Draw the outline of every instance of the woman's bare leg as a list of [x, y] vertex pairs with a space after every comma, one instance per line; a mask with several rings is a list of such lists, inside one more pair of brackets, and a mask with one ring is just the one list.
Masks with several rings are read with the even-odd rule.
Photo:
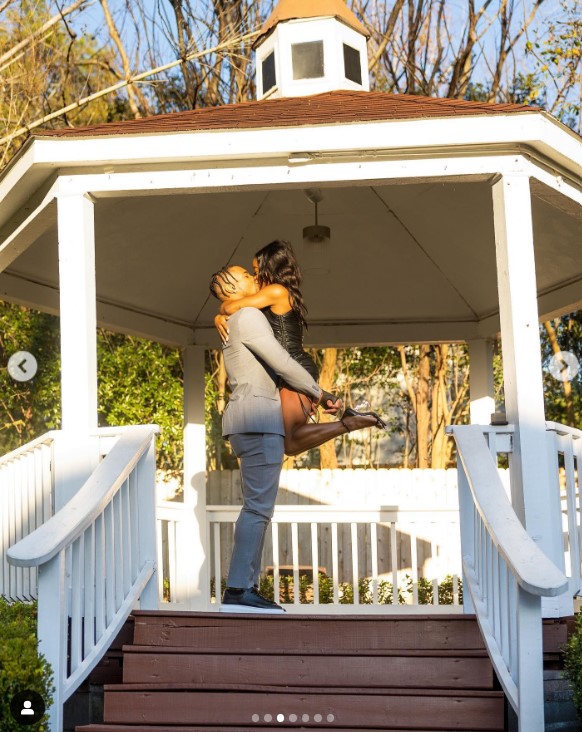
[[344, 418], [345, 425], [341, 421], [326, 423], [308, 423], [307, 419], [312, 407], [312, 403], [308, 397], [290, 389], [282, 388], [280, 393], [285, 432], [285, 454], [293, 456], [320, 445], [346, 432], [346, 427], [351, 431], [376, 425], [376, 418], [368, 416], [352, 416]]

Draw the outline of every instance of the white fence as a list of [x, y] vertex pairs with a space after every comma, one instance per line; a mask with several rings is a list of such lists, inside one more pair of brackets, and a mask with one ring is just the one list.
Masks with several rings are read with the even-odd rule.
[[569, 579], [572, 597], [582, 592], [582, 533], [580, 505], [580, 467], [582, 463], [582, 431], [577, 429], [552, 422], [547, 422], [546, 426], [550, 449], [550, 457], [553, 461], [556, 474], [556, 490], [560, 490], [560, 498], [562, 518], [562, 532], [564, 547], [566, 575]]
[[43, 524], [52, 516], [54, 504], [53, 455], [53, 444], [58, 432], [50, 432], [0, 458], [0, 595], [10, 600], [30, 601], [36, 598], [38, 580], [36, 567], [19, 567], [9, 564], [7, 558], [7, 549]]

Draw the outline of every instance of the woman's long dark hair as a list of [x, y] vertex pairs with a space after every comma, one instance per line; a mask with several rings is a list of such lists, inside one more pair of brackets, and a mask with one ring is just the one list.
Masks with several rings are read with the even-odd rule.
[[292, 309], [296, 312], [303, 326], [307, 326], [306, 319], [307, 309], [304, 303], [300, 288], [302, 280], [302, 275], [290, 243], [283, 240], [275, 240], [257, 251], [255, 255], [258, 266], [258, 272], [257, 279], [259, 287], [271, 284], [279, 284], [287, 288], [289, 292]]

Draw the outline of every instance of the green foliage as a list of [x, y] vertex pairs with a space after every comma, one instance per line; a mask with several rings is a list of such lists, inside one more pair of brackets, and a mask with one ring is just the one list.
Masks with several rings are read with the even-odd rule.
[[[582, 372], [578, 372], [577, 376], [568, 383], [571, 389], [570, 399], [566, 398], [565, 383], [553, 377], [549, 370], [550, 361], [553, 355], [553, 349], [545, 327], [541, 324], [540, 329], [546, 419], [575, 427], [579, 427], [582, 414]], [[551, 320], [551, 325], [555, 332], [556, 339], [561, 351], [568, 351], [574, 354], [582, 364], [582, 310]]]
[[[294, 602], [294, 577], [286, 574], [279, 577], [279, 596], [276, 601], [286, 605]], [[330, 604], [334, 603], [332, 578], [320, 572], [318, 576], [319, 580], [319, 604]], [[308, 575], [302, 574], [299, 578], [299, 604], [313, 604], [313, 582]], [[371, 578], [360, 578], [358, 582], [359, 605], [373, 605], [373, 587]], [[439, 605], [454, 605], [453, 586], [453, 578], [448, 574], [439, 586]], [[420, 605], [433, 604], [433, 586], [431, 581], [421, 577], [418, 583], [418, 601]], [[385, 580], [380, 580], [378, 584], [378, 604], [393, 605], [393, 584]], [[259, 592], [269, 600], [275, 600], [274, 583], [273, 575], [261, 575], [259, 582]], [[397, 589], [398, 604], [405, 604], [413, 598], [413, 585], [411, 576], [406, 575], [404, 586]], [[339, 604], [354, 604], [353, 583], [341, 582], [338, 589]], [[463, 604], [462, 580], [458, 578], [459, 604]], [[211, 596], [216, 602], [215, 581], [211, 578]], [[221, 579], [221, 595], [226, 586], [226, 578]]]
[[[0, 399], [0, 452], [5, 453], [27, 442], [50, 429], [58, 429], [60, 425], [60, 368], [58, 319], [49, 315], [7, 303], [0, 303]], [[34, 378], [26, 382], [17, 382], [9, 376], [6, 365], [11, 355], [22, 350], [32, 353], [38, 361], [38, 371]]]
[[576, 614], [576, 626], [574, 631], [563, 648], [564, 652], [564, 673], [572, 688], [573, 696], [573, 701], [579, 716], [582, 720], [582, 613]]
[[154, 342], [100, 330], [98, 340], [99, 386], [99, 415], [101, 425], [125, 425], [154, 423], [160, 426], [161, 434], [157, 441], [157, 466], [171, 475], [181, 475], [183, 456], [183, 370], [180, 350], [166, 347]]
[[[2, 722], [2, 732], [21, 732], [23, 727], [13, 719], [10, 713], [10, 701], [19, 691], [32, 690], [41, 695], [47, 708], [52, 704], [54, 690], [52, 670], [43, 655], [38, 653], [36, 632], [37, 618], [37, 604], [14, 603], [10, 605], [5, 599], [0, 597], [0, 718]], [[38, 730], [48, 730], [48, 717], [46, 713], [42, 720], [32, 728]]]

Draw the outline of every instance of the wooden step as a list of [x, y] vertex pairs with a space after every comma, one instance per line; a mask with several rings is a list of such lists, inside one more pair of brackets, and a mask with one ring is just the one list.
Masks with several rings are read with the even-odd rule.
[[299, 687], [290, 692], [271, 686], [257, 686], [235, 689], [232, 685], [222, 684], [211, 690], [195, 684], [127, 684], [105, 687], [104, 723], [132, 724], [139, 720], [140, 725], [218, 725], [220, 729], [235, 726], [250, 728], [277, 720], [278, 714], [290, 721], [293, 714], [303, 727], [315, 727], [359, 729], [409, 729], [441, 730], [447, 728], [465, 731], [504, 730], [504, 695], [499, 691], [451, 691], [453, 690], [340, 688], [334, 690]]
[[[250, 732], [254, 725], [223, 727], [225, 726], [187, 725], [172, 726], [162, 725], [146, 725], [140, 724], [136, 725], [116, 724], [91, 724], [76, 727], [76, 732], [218, 732]], [[269, 726], [264, 723], [255, 725], [260, 732], [272, 732], [276, 730], [290, 730], [305, 729], [300, 717], [296, 723], [279, 723], [275, 726]], [[367, 726], [365, 732], [402, 732], [402, 728], [371, 727]], [[336, 732], [353, 732], [354, 727], [331, 727]], [[459, 732], [459, 728], [446, 727], [448, 728], [439, 728], [439, 732]], [[415, 729], [414, 732], [434, 732], [434, 730], [422, 729]], [[327, 721], [322, 721], [321, 727], [330, 727]], [[499, 729], [494, 727], [483, 732], [495, 732]]]
[[324, 655], [314, 656], [303, 654], [243, 654], [235, 650], [231, 656], [198, 653], [189, 648], [166, 648], [155, 649], [145, 646], [124, 647], [123, 683], [187, 683], [192, 682], [246, 684], [251, 678], [254, 684], [275, 684], [279, 686], [371, 687], [392, 688], [413, 687], [451, 689], [492, 689], [494, 682], [493, 668], [485, 652], [479, 652], [479, 657], [460, 657], [447, 653], [440, 655], [438, 651], [429, 652], [386, 652], [382, 655]]
[[[224, 727], [224, 726], [189, 725], [185, 726], [147, 725], [90, 724], [76, 727], [76, 732], [218, 732], [250, 732], [254, 725]], [[296, 723], [279, 723], [275, 726], [266, 725], [263, 721], [262, 725], [256, 724], [257, 729], [261, 732], [272, 732], [276, 730], [291, 730], [304, 729], [305, 725], [300, 717]], [[402, 732], [402, 728], [370, 727], [365, 727], [366, 732]], [[323, 721], [319, 726], [330, 728], [337, 732], [353, 732], [354, 727], [331, 727], [327, 721]], [[459, 732], [459, 728], [446, 727], [448, 728], [439, 728], [439, 732]], [[414, 732], [434, 732], [434, 730], [422, 729], [415, 729]], [[480, 732], [497, 732], [498, 728], [494, 727]]]
[[236, 650], [241, 652], [276, 649], [280, 651], [309, 649], [310, 653], [318, 654], [333, 651], [367, 652], [377, 650], [421, 649], [436, 650], [451, 648], [460, 649], [484, 649], [484, 644], [475, 617], [470, 615], [391, 615], [382, 617], [366, 615], [355, 616], [319, 615], [240, 615], [221, 613], [204, 613], [178, 612], [170, 614], [163, 611], [135, 611], [134, 643], [139, 645], [184, 647], [189, 646], [204, 648], [215, 652]]

